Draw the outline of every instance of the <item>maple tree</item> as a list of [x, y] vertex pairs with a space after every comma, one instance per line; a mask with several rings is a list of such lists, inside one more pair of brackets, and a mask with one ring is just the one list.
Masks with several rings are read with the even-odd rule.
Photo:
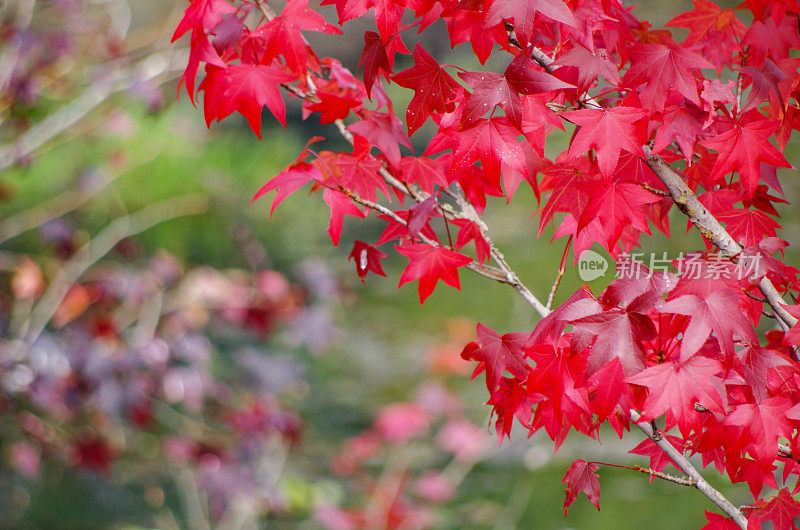
[[[796, 527], [800, 442], [799, 271], [784, 262], [776, 206], [786, 202], [775, 170], [792, 167], [783, 152], [793, 131], [800, 129], [798, 0], [747, 0], [732, 10], [701, 0], [667, 22], [666, 29], [655, 29], [619, 0], [500, 0], [468, 1], [332, 0], [339, 24], [329, 23], [304, 0], [289, 0], [276, 6], [264, 0], [192, 0], [172, 39], [190, 34], [191, 55], [182, 82], [193, 102], [201, 91], [207, 123], [240, 112], [260, 137], [263, 106], [285, 125], [285, 98], [301, 99], [304, 119], [318, 112], [320, 123], [334, 123], [353, 150], [340, 152], [311, 149], [314, 137], [293, 163], [264, 185], [255, 199], [276, 190], [271, 209], [305, 185], [321, 193], [332, 214], [328, 231], [335, 246], [340, 242], [344, 217], [376, 216], [385, 226], [376, 242], [355, 241], [350, 257], [362, 282], [370, 272], [384, 276], [381, 260], [393, 249], [409, 261], [398, 283], [417, 282], [422, 303], [440, 282], [458, 288], [463, 268], [514, 288], [542, 319], [531, 329], [502, 334], [479, 324], [476, 341], [464, 346], [462, 358], [477, 362], [473, 378], [483, 371], [499, 439], [510, 435], [514, 419], [532, 433], [544, 429], [558, 447], [573, 430], [594, 438], [606, 423], [621, 437], [634, 426], [648, 437], [631, 452], [650, 457], [650, 466], [637, 468], [653, 477], [697, 488], [723, 513], [707, 512], [708, 528], [757, 528], [767, 520], [779, 529]], [[551, 222], [576, 257], [597, 244], [618, 261], [619, 277], [599, 294], [584, 286], [553, 308], [559, 279], [544, 303], [527, 288], [492, 241], [482, 215], [489, 197], [511, 198], [524, 181], [540, 202], [539, 234]], [[677, 260], [663, 270], [652, 270], [627, 258], [652, 225], [669, 236], [671, 221], [684, 217], [704, 236], [706, 248]], [[364, 31], [364, 50], [352, 70], [311, 48], [303, 31], [337, 35], [345, 22], [373, 15], [377, 31]], [[442, 64], [418, 41], [418, 33], [437, 31], [442, 19], [452, 47], [468, 43], [480, 64], [509, 62], [503, 73]], [[598, 463], [576, 460], [568, 470], [565, 510], [582, 491], [599, 507]], [[738, 508], [704, 479], [689, 457], [696, 455], [735, 483], [746, 482], [755, 500]], [[391, 83], [414, 91], [403, 122], [385, 88]], [[557, 129], [572, 135], [568, 149], [554, 157], [545, 156], [546, 139]], [[410, 55], [411, 67], [398, 69], [398, 55]], [[685, 477], [663, 473], [667, 465], [675, 466]], [[412, 150], [412, 135], [425, 149]], [[434, 132], [420, 141], [423, 126]]]

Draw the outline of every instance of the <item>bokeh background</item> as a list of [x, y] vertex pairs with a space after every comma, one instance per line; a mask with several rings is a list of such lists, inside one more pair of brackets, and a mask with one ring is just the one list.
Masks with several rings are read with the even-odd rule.
[[[238, 116], [207, 128], [187, 97], [177, 98], [177, 81], [186, 59], [185, 42], [168, 43], [186, 5], [184, 0], [10, 0], [0, 4], [0, 499], [0, 528], [230, 529], [271, 528], [635, 528], [668, 529], [701, 527], [708, 502], [694, 491], [621, 469], [601, 467], [601, 512], [581, 496], [564, 517], [562, 475], [573, 458], [648, 466], [647, 458], [627, 453], [642, 440], [633, 432], [620, 442], [612, 432], [602, 432], [599, 441], [571, 438], [556, 454], [549, 439], [518, 432], [500, 446], [489, 423], [486, 391], [479, 382], [469, 385], [470, 366], [458, 356], [480, 322], [504, 332], [531, 329], [535, 315], [510, 289], [464, 273], [461, 292], [443, 286], [420, 308], [414, 284], [396, 289], [403, 258], [386, 259], [388, 278], [372, 276], [364, 287], [347, 259], [353, 239], [375, 241], [380, 227], [366, 222], [346, 226], [339, 248], [332, 247], [326, 235], [327, 208], [317, 197], [294, 194], [269, 219], [267, 201], [249, 202], [255, 191], [296, 156], [307, 138], [318, 133], [329, 138], [329, 148], [340, 147], [334, 128], [301, 119], [298, 105], [289, 102], [288, 131], [266, 118], [261, 142]], [[488, 206], [487, 219], [496, 241], [524, 281], [537, 293], [549, 292], [565, 244], [548, 230], [537, 240], [536, 202], [529, 190]], [[671, 241], [657, 234], [643, 248], [675, 256], [703, 245], [676, 216]], [[353, 23], [349, 37], [317, 41], [354, 70], [362, 42]], [[442, 60], [477, 69], [464, 51], [450, 51], [443, 31], [432, 28], [425, 37], [428, 48]], [[689, 2], [661, 1], [638, 6], [638, 14], [659, 24], [689, 7]], [[783, 237], [797, 244], [798, 218], [786, 205]], [[794, 175], [783, 172], [785, 196], [793, 204], [800, 196]], [[569, 265], [560, 292], [563, 297], [582, 283]], [[412, 94], [395, 86], [389, 88], [402, 110]], [[735, 504], [751, 500], [743, 487], [727, 490]], [[568, 137], [554, 137], [548, 147], [553, 154], [567, 145]], [[592, 289], [603, 289], [610, 276], [591, 282]], [[786, 158], [797, 164], [795, 139]]]

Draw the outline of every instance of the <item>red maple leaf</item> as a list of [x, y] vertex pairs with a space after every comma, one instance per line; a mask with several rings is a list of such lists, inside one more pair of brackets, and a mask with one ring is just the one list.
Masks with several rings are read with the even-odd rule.
[[238, 10], [227, 0], [193, 0], [186, 9], [183, 17], [172, 36], [172, 43], [187, 32], [191, 30], [199, 35], [204, 35], [204, 30], [214, 28], [222, 19], [223, 15], [234, 13]]
[[444, 187], [448, 186], [448, 182], [441, 164], [437, 160], [425, 157], [402, 157], [400, 165], [403, 178], [407, 183], [419, 185], [422, 190], [428, 193], [433, 193], [434, 189], [434, 184]]
[[388, 81], [391, 74], [394, 63], [395, 53], [410, 54], [399, 34], [394, 36], [384, 43], [380, 35], [371, 31], [367, 31], [364, 35], [365, 45], [358, 63], [358, 68], [363, 67], [363, 77], [368, 96], [372, 98], [372, 88], [376, 81], [383, 75]]
[[690, 29], [684, 44], [690, 46], [705, 40], [716, 33], [720, 32], [732, 38], [742, 39], [746, 29], [744, 25], [735, 15], [732, 9], [723, 10], [717, 4], [708, 0], [693, 0], [693, 11], [680, 14], [669, 21], [664, 25], [675, 27]]
[[631, 66], [622, 80], [623, 85], [634, 87], [645, 85], [641, 92], [641, 98], [643, 103], [657, 110], [663, 109], [670, 95], [675, 92], [679, 93], [697, 105], [701, 104], [693, 72], [702, 68], [714, 68], [713, 65], [695, 53], [684, 48], [657, 44], [645, 44], [634, 47], [631, 53]]
[[748, 403], [737, 405], [733, 411], [725, 418], [724, 424], [735, 428], [743, 437], [751, 451], [752, 456], [765, 463], [771, 463], [775, 458], [776, 445], [779, 437], [789, 438], [793, 429], [786, 416], [786, 412], [792, 407], [793, 403], [790, 399], [783, 396], [776, 396], [764, 400], [758, 403]]
[[642, 407], [642, 418], [647, 422], [665, 413], [667, 427], [677, 425], [682, 433], [688, 433], [693, 423], [695, 413], [694, 406], [697, 401], [710, 411], [723, 412], [722, 380], [717, 376], [722, 370], [721, 362], [697, 355], [683, 363], [669, 362], [653, 366], [627, 379], [628, 383], [647, 388], [649, 391]]
[[[650, 468], [656, 471], [663, 471], [669, 463], [679, 470], [681, 470], [676, 463], [659, 447], [654, 443], [652, 439], [647, 438], [634, 448], [627, 452], [649, 457], [650, 461]], [[682, 452], [684, 451], [686, 444], [682, 438], [671, 435], [664, 436], [670, 444], [677, 449]], [[655, 477], [651, 476], [651, 482]]]
[[534, 19], [538, 12], [556, 21], [572, 26], [576, 26], [576, 21], [567, 5], [561, 0], [494, 0], [486, 15], [486, 23], [492, 27], [506, 20], [513, 21], [516, 37], [525, 50], [531, 41], [534, 34]]
[[568, 153], [569, 158], [575, 158], [583, 156], [592, 148], [596, 150], [599, 167], [604, 176], [610, 177], [613, 173], [617, 166], [620, 154], [623, 149], [636, 155], [640, 154], [645, 139], [633, 124], [639, 120], [647, 115], [642, 109], [622, 106], [606, 109], [586, 109], [565, 113], [565, 119], [579, 126], [571, 142]]
[[660, 154], [672, 141], [676, 142], [687, 161], [691, 161], [694, 153], [694, 147], [698, 136], [703, 129], [703, 113], [696, 107], [683, 104], [679, 105], [672, 105], [665, 108], [662, 116], [663, 124], [656, 130], [653, 151]]
[[362, 119], [346, 128], [364, 137], [373, 145], [377, 146], [383, 153], [392, 166], [397, 167], [400, 163], [400, 144], [412, 150], [411, 143], [402, 130], [402, 122], [391, 112], [380, 112], [370, 111], [365, 109], [358, 114]]
[[720, 345], [721, 351], [727, 355], [734, 355], [734, 338], [740, 338], [749, 343], [757, 342], [752, 326], [739, 308], [739, 296], [732, 289], [722, 289], [711, 293], [704, 298], [691, 294], [678, 297], [667, 302], [658, 310], [663, 313], [675, 313], [689, 316], [691, 320], [684, 334], [681, 346], [681, 358], [686, 359], [701, 348], [708, 337], [713, 331]]
[[343, 226], [343, 219], [345, 215], [353, 216], [363, 218], [367, 216], [357, 204], [352, 202], [348, 196], [341, 192], [330, 188], [326, 188], [323, 193], [324, 200], [330, 209], [330, 217], [328, 231], [329, 235], [334, 246], [338, 246]]
[[614, 358], [590, 377], [587, 382], [587, 389], [592, 407], [598, 417], [600, 423], [622, 406], [625, 411], [630, 408], [629, 404], [630, 400], [629, 394], [630, 390], [625, 380], [625, 376], [621, 362], [618, 358]]
[[419, 280], [418, 290], [421, 305], [433, 291], [437, 283], [440, 279], [450, 286], [460, 289], [460, 285], [458, 273], [458, 268], [466, 265], [473, 260], [464, 255], [449, 249], [425, 244], [408, 243], [402, 246], [395, 245], [395, 249], [401, 254], [409, 258], [409, 263], [400, 277], [399, 286], [414, 280]]
[[505, 370], [518, 379], [523, 380], [528, 376], [531, 366], [525, 359], [523, 348], [530, 335], [529, 333], [509, 333], [501, 335], [490, 328], [478, 323], [477, 328], [477, 340], [466, 345], [461, 352], [461, 357], [466, 360], [478, 361], [478, 365], [473, 373], [473, 377], [485, 370], [487, 387], [490, 393], [494, 393]]
[[455, 98], [462, 89], [461, 85], [418, 43], [413, 50], [415, 65], [393, 76], [392, 80], [401, 86], [414, 90], [414, 95], [407, 109], [406, 118], [409, 135], [413, 134], [427, 119], [431, 113], [436, 112], [441, 114], [452, 111], [455, 107]]
[[582, 317], [572, 321], [574, 327], [572, 342], [574, 351], [583, 351], [591, 346], [587, 362], [587, 374], [594, 374], [610, 361], [616, 358], [620, 361], [626, 375], [631, 375], [639, 372], [646, 367], [643, 343], [655, 336], [655, 329], [649, 317], [640, 313], [630, 312], [617, 308]]
[[620, 83], [618, 67], [611, 59], [606, 49], [598, 48], [593, 52], [579, 45], [575, 45], [574, 47], [560, 55], [556, 60], [556, 64], [576, 68], [578, 77], [578, 88], [581, 93], [585, 93], [592, 85], [597, 78], [602, 75], [609, 84], [616, 86]]
[[370, 245], [359, 240], [355, 240], [353, 248], [348, 258], [348, 261], [355, 259], [356, 271], [362, 282], [365, 283], [365, 277], [369, 271], [381, 276], [386, 276], [380, 261], [388, 255]]
[[525, 155], [516, 138], [519, 132], [505, 116], [487, 119], [481, 119], [472, 126], [460, 132], [454, 152], [451, 168], [456, 171], [464, 169], [480, 159], [485, 171], [493, 181], [499, 182], [502, 166], [505, 165], [521, 171], [525, 170]]
[[781, 153], [769, 142], [769, 138], [776, 130], [778, 123], [773, 121], [760, 121], [738, 122], [729, 130], [702, 142], [706, 147], [718, 151], [719, 155], [713, 167], [711, 178], [720, 178], [733, 171], [739, 171], [742, 184], [748, 196], [752, 196], [755, 191], [761, 176], [760, 163], [764, 163], [780, 167], [791, 167], [788, 162]]
[[316, 112], [320, 112], [320, 124], [328, 124], [347, 117], [352, 109], [359, 107], [362, 103], [353, 91], [348, 89], [340, 90], [338, 81], [333, 80], [320, 84], [317, 88], [316, 95], [319, 101], [313, 102], [304, 101], [304, 108]]
[[263, 42], [264, 48], [260, 63], [269, 65], [275, 57], [282, 56], [290, 70], [301, 78], [305, 76], [310, 60], [314, 68], [318, 67], [316, 58], [302, 34], [302, 30], [320, 32], [328, 34], [340, 34], [341, 30], [327, 23], [322, 15], [314, 11], [308, 9], [308, 0], [290, 0], [285, 6], [281, 15], [266, 21], [252, 32], [249, 37]]
[[574, 502], [579, 492], [583, 492], [597, 509], [600, 509], [599, 505], [600, 487], [597, 473], [598, 465], [592, 462], [588, 462], [579, 458], [571, 464], [562, 480], [562, 483], [567, 483], [566, 494], [564, 505], [564, 511], [566, 516], [568, 507]]
[[208, 125], [214, 120], [220, 121], [235, 111], [240, 112], [247, 120], [254, 133], [261, 139], [261, 114], [263, 106], [267, 106], [280, 123], [285, 126], [285, 105], [280, 93], [279, 85], [294, 80], [293, 76], [269, 66], [259, 65], [231, 65], [226, 68], [207, 67], [207, 74], [198, 90], [205, 91], [204, 102], [204, 113]]
[[477, 223], [466, 219], [456, 219], [451, 222], [460, 227], [455, 246], [458, 250], [471, 241], [475, 242], [477, 261], [482, 264], [489, 257], [491, 249], [489, 244], [484, 237], [483, 233]]
[[800, 502], [796, 501], [789, 492], [787, 488], [783, 488], [768, 502], [764, 503], [761, 499], [755, 504], [755, 508], [748, 518], [748, 529], [759, 530], [763, 528], [762, 523], [766, 521], [771, 521], [773, 530], [795, 530], [797, 527], [794, 522], [795, 518], [800, 517]]
[[751, 209], [733, 209], [716, 214], [717, 220], [726, 224], [726, 229], [731, 236], [745, 247], [756, 245], [766, 238], [776, 236], [776, 230], [782, 227], [772, 218], [763, 212]]
[[706, 517], [709, 522], [699, 530], [739, 530], [740, 528], [738, 524], [731, 518], [712, 512], [706, 510], [705, 513]]
[[493, 72], [462, 72], [458, 75], [474, 90], [465, 101], [461, 117], [461, 124], [471, 125], [487, 113], [493, 111], [495, 106], [500, 104], [508, 116], [518, 127], [521, 123], [521, 102], [518, 94], [510, 88], [508, 82], [504, 76]]
[[605, 237], [605, 248], [612, 248], [618, 240], [626, 227], [631, 227], [641, 232], [649, 233], [646, 212], [642, 206], [660, 201], [660, 197], [644, 189], [639, 183], [616, 179], [605, 179], [601, 181], [595, 181], [587, 184], [583, 191], [590, 194], [589, 202], [578, 219], [578, 231], [582, 230], [595, 219], [600, 219]]
[[277, 194], [272, 201], [270, 211], [270, 217], [277, 206], [287, 197], [309, 182], [313, 180], [321, 181], [322, 175], [318, 168], [311, 164], [303, 162], [298, 162], [286, 168], [260, 188], [253, 198], [253, 202], [270, 191], [277, 190]]

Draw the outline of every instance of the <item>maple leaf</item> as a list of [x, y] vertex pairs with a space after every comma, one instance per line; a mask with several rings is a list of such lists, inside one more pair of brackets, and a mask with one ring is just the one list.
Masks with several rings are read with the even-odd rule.
[[221, 68], [226, 68], [226, 63], [219, 56], [215, 49], [204, 35], [196, 37], [193, 33], [191, 41], [189, 57], [187, 62], [187, 66], [183, 74], [179, 83], [179, 91], [180, 89], [180, 83], [185, 83], [187, 93], [193, 105], [195, 104], [195, 85], [196, 77], [200, 62], [204, 62], [210, 65]]
[[403, 177], [406, 182], [419, 185], [422, 190], [428, 193], [433, 193], [435, 184], [445, 188], [448, 184], [447, 178], [442, 167], [438, 161], [427, 157], [402, 157], [400, 166]]
[[775, 457], [775, 449], [779, 437], [789, 438], [793, 429], [786, 416], [786, 412], [794, 405], [791, 400], [783, 396], [776, 396], [764, 400], [758, 403], [748, 403], [736, 405], [733, 411], [725, 418], [724, 424], [736, 428], [751, 449], [752, 456], [766, 464], [772, 462]]
[[622, 364], [618, 358], [614, 358], [599, 370], [590, 376], [587, 382], [587, 389], [592, 407], [598, 416], [598, 421], [602, 422], [620, 406], [625, 410], [630, 408], [629, 388], [625, 381], [625, 376]]
[[766, 521], [771, 521], [773, 530], [793, 530], [797, 528], [794, 521], [796, 517], [800, 517], [800, 502], [796, 501], [789, 492], [787, 488], [782, 488], [778, 492], [770, 501], [765, 503], [760, 499], [752, 513], [748, 519], [748, 530], [752, 526], [754, 530], [759, 530], [763, 528], [762, 523]]
[[375, 83], [382, 76], [388, 80], [391, 74], [396, 53], [410, 54], [399, 34], [391, 37], [385, 43], [379, 34], [368, 30], [364, 35], [365, 44], [357, 66], [359, 68], [364, 67], [363, 74], [364, 84], [367, 90], [368, 97], [372, 98], [372, 89]]
[[681, 433], [689, 433], [695, 413], [694, 404], [699, 401], [706, 409], [717, 412], [723, 412], [722, 380], [717, 376], [723, 369], [719, 361], [696, 355], [684, 363], [668, 362], [653, 366], [627, 379], [628, 383], [647, 388], [649, 391], [642, 407], [642, 418], [647, 422], [665, 413], [668, 428], [677, 424]]
[[663, 125], [657, 129], [654, 141], [653, 152], [660, 153], [673, 141], [677, 143], [687, 161], [691, 161], [694, 153], [694, 148], [697, 138], [703, 129], [703, 113], [696, 107], [685, 105], [675, 105], [665, 108], [663, 114]]
[[788, 77], [772, 60], [766, 59], [764, 63], [760, 68], [752, 67], [741, 67], [736, 70], [745, 75], [748, 79], [743, 85], [744, 89], [749, 85], [751, 88], [746, 105], [742, 108], [741, 112], [746, 112], [751, 109], [757, 107], [759, 103], [769, 100], [773, 108], [780, 109], [781, 113], [785, 108], [784, 97], [779, 87], [779, 83]]
[[313, 102], [304, 101], [305, 108], [311, 111], [320, 112], [320, 124], [328, 124], [347, 117], [352, 109], [359, 107], [362, 103], [355, 95], [352, 90], [342, 91], [335, 87], [339, 86], [338, 82], [333, 81], [317, 87], [316, 95], [319, 101]]
[[524, 54], [519, 54], [515, 58], [509, 65], [504, 72], [504, 76], [509, 86], [521, 94], [529, 95], [550, 93], [576, 87], [574, 85], [566, 82], [546, 72], [540, 70], [538, 64], [534, 62]]
[[705, 510], [705, 516], [709, 522], [699, 530], [739, 530], [740, 526], [731, 518], [712, 512]]
[[199, 35], [203, 35], [205, 29], [210, 29], [214, 27], [221, 21], [223, 16], [227, 14], [235, 13], [238, 10], [227, 0], [193, 0], [190, 5], [186, 8], [184, 15], [173, 34], [171, 41], [174, 42], [187, 32], [191, 30]]
[[681, 345], [681, 358], [685, 359], [699, 350], [713, 330], [720, 345], [722, 352], [727, 355], [734, 355], [734, 338], [740, 338], [749, 343], [757, 342], [753, 328], [739, 308], [739, 298], [736, 292], [730, 289], [722, 289], [711, 293], [704, 298], [691, 294], [681, 296], [668, 301], [658, 310], [663, 313], [676, 313], [689, 316], [691, 320], [685, 332]]
[[347, 129], [364, 137], [383, 152], [390, 164], [394, 167], [398, 167], [401, 159], [399, 145], [412, 149], [409, 139], [402, 131], [402, 122], [391, 112], [378, 112], [365, 110], [359, 113], [362, 120], [348, 126]]
[[602, 225], [606, 248], [612, 248], [620, 237], [624, 228], [631, 227], [641, 232], [649, 233], [645, 211], [642, 206], [660, 201], [660, 197], [644, 189], [639, 183], [614, 179], [612, 180], [596, 181], [587, 184], [583, 191], [590, 194], [589, 202], [578, 219], [578, 231], [582, 230], [595, 219], [599, 219]]
[[492, 394], [487, 404], [493, 406], [493, 414], [498, 414], [495, 423], [495, 428], [500, 441], [505, 436], [509, 436], [515, 416], [525, 427], [530, 424], [532, 416], [532, 407], [544, 398], [538, 395], [533, 395], [517, 380], [503, 376], [498, 387]]
[[416, 238], [420, 230], [427, 226], [430, 219], [438, 206], [438, 202], [435, 196], [432, 195], [423, 201], [412, 206], [409, 210], [408, 225], [408, 233], [411, 238]]
[[612, 309], [571, 321], [574, 327], [572, 342], [575, 351], [582, 351], [590, 347], [587, 364], [587, 374], [594, 374], [610, 361], [617, 358], [628, 376], [639, 372], [645, 368], [645, 353], [641, 344], [655, 335], [655, 329], [649, 316], [616, 308]]
[[[591, 189], [592, 184], [602, 178], [596, 171], [592, 172], [583, 167], [578, 168], [563, 164], [550, 166], [543, 170], [544, 177], [540, 187], [543, 192], [552, 190], [546, 202], [539, 211], [540, 219], [537, 237], [541, 237], [544, 228], [552, 219], [556, 212], [571, 212], [577, 219], [588, 205], [591, 193], [587, 190]], [[578, 162], [585, 162], [586, 158], [579, 158]]]
[[312, 180], [321, 181], [322, 175], [319, 169], [315, 166], [311, 164], [303, 162], [298, 162], [283, 170], [264, 185], [258, 191], [254, 196], [251, 203], [272, 190], [277, 190], [277, 194], [272, 201], [270, 211], [270, 217], [277, 206], [287, 197]]
[[572, 158], [584, 156], [591, 148], [595, 148], [600, 169], [604, 176], [610, 177], [613, 173], [617, 166], [620, 154], [623, 149], [636, 155], [640, 155], [643, 139], [633, 124], [647, 115], [643, 110], [631, 107], [619, 106], [608, 109], [586, 109], [565, 113], [564, 117], [569, 121], [579, 126], [569, 147], [568, 156]]
[[280, 93], [279, 85], [294, 80], [293, 76], [271, 67], [262, 65], [231, 65], [226, 68], [210, 67], [205, 78], [198, 89], [205, 92], [204, 109], [207, 125], [215, 119], [219, 121], [236, 111], [240, 112], [247, 120], [254, 133], [261, 139], [261, 114], [263, 106], [267, 106], [280, 123], [285, 126], [285, 105]]
[[608, 83], [616, 87], [620, 82], [618, 67], [611, 59], [606, 49], [598, 48], [593, 52], [580, 45], [575, 46], [562, 54], [556, 59], [556, 64], [566, 66], [577, 68], [578, 80], [578, 88], [580, 93], [584, 93], [588, 90], [598, 77], [602, 75]]
[[473, 93], [465, 100], [461, 118], [461, 124], [471, 125], [487, 113], [493, 110], [496, 105], [501, 104], [510, 120], [517, 125], [521, 125], [521, 102], [518, 94], [510, 88], [508, 82], [504, 76], [496, 73], [488, 72], [460, 72], [459, 76], [473, 89]]
[[663, 109], [669, 96], [674, 92], [679, 93], [697, 105], [701, 104], [695, 80], [692, 72], [702, 68], [713, 68], [713, 65], [695, 53], [680, 47], [672, 47], [660, 44], [645, 44], [635, 46], [631, 52], [631, 67], [626, 73], [622, 81], [623, 85], [634, 87], [645, 85], [641, 92], [641, 97], [644, 104], [652, 107], [657, 110]]
[[577, 498], [578, 493], [582, 491], [597, 509], [600, 509], [599, 505], [600, 487], [597, 473], [598, 465], [592, 462], [588, 462], [579, 458], [571, 464], [562, 480], [562, 483], [567, 483], [566, 494], [564, 505], [565, 516], [566, 516], [568, 508]]
[[715, 33], [720, 32], [733, 38], [742, 39], [746, 29], [744, 25], [735, 15], [732, 9], [723, 10], [717, 4], [708, 0], [693, 0], [693, 10], [679, 15], [669, 21], [664, 25], [673, 27], [688, 28], [689, 32], [684, 43], [687, 47], [699, 43]]
[[369, 154], [370, 146], [369, 141], [358, 135], [354, 135], [353, 154], [343, 153], [320, 152], [314, 163], [322, 171], [324, 182], [328, 185], [335, 187], [340, 185], [356, 193], [361, 197], [373, 202], [377, 199], [377, 190], [380, 190], [388, 198], [389, 190], [385, 180], [377, 173], [382, 164]]
[[743, 246], [747, 247], [759, 244], [763, 239], [776, 236], [776, 230], [782, 227], [772, 218], [763, 212], [750, 209], [733, 209], [716, 215], [717, 220], [726, 224], [726, 229], [735, 240], [741, 242]]
[[454, 219], [451, 223], [460, 227], [455, 246], [458, 250], [471, 241], [474, 241], [476, 250], [477, 261], [482, 264], [489, 257], [491, 249], [489, 244], [484, 237], [482, 230], [478, 224], [467, 219]]
[[[673, 465], [678, 471], [680, 468], [662, 449], [655, 444], [652, 439], [647, 438], [634, 448], [627, 452], [649, 457], [650, 461], [650, 468], [659, 472], [664, 470], [668, 464]], [[684, 453], [686, 443], [682, 438], [671, 435], [666, 435], [665, 437], [669, 443], [679, 451]], [[651, 475], [651, 482], [655, 477]]]
[[477, 340], [466, 345], [461, 352], [461, 357], [465, 360], [478, 361], [478, 365], [473, 373], [473, 377], [485, 370], [487, 387], [490, 393], [494, 393], [505, 371], [521, 380], [526, 378], [531, 368], [529, 363], [525, 359], [523, 347], [530, 335], [529, 333], [509, 333], [501, 335], [478, 322], [477, 327]]
[[760, 347], [759, 345], [753, 345], [745, 348], [737, 353], [737, 358], [741, 361], [741, 366], [737, 369], [742, 375], [747, 383], [749, 384], [755, 398], [758, 402], [766, 400], [769, 396], [767, 384], [768, 380], [768, 372], [775, 368], [784, 366], [789, 367], [793, 365], [792, 361], [785, 356], [774, 350]]
[[452, 170], [456, 171], [464, 169], [479, 159], [482, 163], [485, 171], [494, 181], [499, 181], [502, 166], [506, 165], [524, 172], [525, 155], [516, 138], [518, 132], [504, 116], [499, 118], [481, 119], [472, 126], [460, 132], [451, 165]]
[[386, 276], [381, 264], [381, 260], [388, 256], [387, 254], [359, 240], [355, 240], [353, 248], [348, 258], [348, 261], [355, 259], [356, 271], [362, 282], [365, 283], [365, 278], [368, 272], [371, 271], [380, 276]]
[[751, 66], [761, 66], [767, 58], [776, 61], [789, 57], [790, 50], [800, 48], [800, 35], [798, 34], [796, 17], [785, 17], [781, 20], [770, 18], [763, 21], [754, 21], [742, 40], [742, 46], [747, 47], [750, 55], [747, 63]]
[[343, 226], [343, 217], [346, 215], [364, 218], [366, 216], [359, 206], [351, 201], [349, 197], [343, 193], [337, 190], [326, 188], [323, 193], [324, 200], [328, 205], [330, 209], [330, 218], [328, 230], [329, 235], [334, 246], [338, 246]]
[[406, 120], [410, 136], [425, 122], [432, 112], [442, 113], [451, 112], [455, 107], [455, 98], [462, 89], [461, 85], [441, 67], [429, 53], [418, 42], [413, 51], [415, 65], [394, 75], [391, 79], [401, 86], [414, 90], [414, 95], [407, 109]]
[[788, 311], [792, 316], [799, 319], [798, 323], [789, 329], [786, 333], [784, 339], [785, 344], [794, 345], [800, 344], [800, 304], [796, 305], [782, 305], [782, 307]]
[[771, 121], [752, 121], [748, 122], [737, 122], [731, 129], [716, 136], [703, 141], [703, 145], [720, 153], [713, 167], [711, 178], [720, 178], [732, 171], [739, 171], [742, 184], [748, 196], [752, 196], [758, 184], [761, 173], [760, 166], [762, 162], [780, 167], [791, 167], [788, 162], [781, 153], [769, 142], [769, 138], [775, 131], [777, 127], [777, 122]]
[[318, 67], [317, 60], [302, 34], [301, 30], [320, 32], [328, 34], [340, 34], [341, 30], [327, 23], [322, 15], [314, 11], [308, 9], [308, 0], [289, 0], [283, 10], [281, 15], [268, 20], [250, 33], [249, 38], [261, 40], [264, 45], [264, 53], [261, 59], [261, 64], [270, 64], [275, 57], [282, 56], [290, 70], [302, 78], [306, 75], [309, 61], [313, 61], [314, 67]]
[[575, 26], [576, 22], [570, 10], [562, 0], [494, 0], [486, 15], [486, 23], [491, 26], [497, 25], [505, 20], [513, 21], [515, 33], [523, 49], [527, 48], [534, 34], [534, 27], [535, 15], [539, 13], [564, 24]]
[[458, 273], [458, 268], [473, 262], [471, 258], [449, 249], [425, 244], [408, 243], [402, 246], [396, 245], [395, 249], [401, 254], [409, 258], [409, 263], [400, 277], [399, 286], [414, 280], [419, 280], [418, 290], [421, 305], [433, 291], [437, 283], [440, 279], [448, 285], [460, 290], [460, 285]]

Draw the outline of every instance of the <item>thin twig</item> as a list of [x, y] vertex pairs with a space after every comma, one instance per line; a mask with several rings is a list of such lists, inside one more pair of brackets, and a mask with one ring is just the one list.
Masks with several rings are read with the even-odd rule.
[[682, 485], [696, 487], [698, 483], [694, 479], [682, 477], [678, 477], [665, 473], [654, 470], [650, 468], [645, 468], [634, 464], [633, 469], [641, 473], [649, 475], [667, 481]]
[[631, 410], [630, 415], [635, 425], [645, 434], [691, 479], [695, 481], [694, 487], [700, 491], [724, 512], [731, 517], [742, 530], [747, 529], [747, 519], [738, 508], [729, 501], [726, 497], [707, 482], [687, 458], [664, 437], [659, 432], [654, 430], [650, 423], [641, 421], [641, 416], [636, 410]]
[[[378, 203], [361, 198], [358, 194], [342, 186], [338, 186], [338, 188], [332, 188], [348, 196], [351, 200], [368, 208], [373, 209], [389, 217], [404, 226], [408, 226], [408, 222], [391, 209]], [[506, 272], [499, 269], [478, 263], [475, 259], [466, 265], [467, 268], [480, 275], [501, 283], [511, 284], [515, 289], [518, 287], [510, 283], [505, 273]], [[426, 244], [437, 247], [441, 247], [442, 245], [420, 233], [418, 237]]]
[[565, 272], [567, 255], [572, 242], [573, 236], [570, 235], [563, 251], [556, 278], [551, 288], [548, 298], [546, 308], [550, 310], [561, 281]]

